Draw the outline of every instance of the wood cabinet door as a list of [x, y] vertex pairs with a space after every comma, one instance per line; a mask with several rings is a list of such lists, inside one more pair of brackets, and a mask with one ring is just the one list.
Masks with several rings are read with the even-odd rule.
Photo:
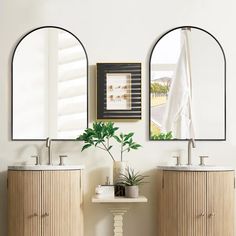
[[158, 222], [157, 226], [158, 230], [157, 236], [177, 236], [178, 222], [177, 218], [178, 214], [177, 208], [178, 204], [177, 192], [178, 190], [178, 172], [158, 171], [158, 191], [157, 195], [158, 199], [158, 209], [157, 207], [158, 215]]
[[42, 176], [42, 236], [83, 236], [83, 227], [82, 210], [81, 179], [81, 172], [83, 171], [77, 170], [70, 171], [42, 171]]
[[207, 207], [207, 236], [234, 236], [234, 171], [227, 171], [223, 172], [207, 172], [207, 196], [208, 200]]
[[195, 172], [165, 171], [161, 171], [162, 176], [159, 176], [158, 180], [163, 179], [159, 182], [158, 193], [158, 236], [206, 236], [206, 172]]
[[178, 201], [178, 236], [206, 236], [206, 226], [207, 228], [206, 219], [206, 172], [191, 172], [185, 171], [187, 172], [178, 172], [178, 191], [177, 195]]
[[8, 171], [8, 236], [41, 236], [41, 171]]

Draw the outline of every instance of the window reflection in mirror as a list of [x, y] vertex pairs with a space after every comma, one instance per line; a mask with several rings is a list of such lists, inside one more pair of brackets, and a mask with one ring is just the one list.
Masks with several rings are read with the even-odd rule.
[[194, 27], [180, 27], [168, 32], [159, 39], [153, 49], [150, 60], [150, 140], [169, 140], [173, 139], [182, 140], [190, 139], [203, 140], [225, 140], [225, 58], [223, 50], [218, 41], [209, 33], [201, 29]]
[[69, 32], [60, 28], [54, 27], [43, 27], [31, 32], [24, 37], [17, 46], [14, 53], [12, 61], [12, 140], [19, 140], [25, 139], [34, 140], [40, 140], [49, 137], [53, 139], [74, 139], [80, 135], [87, 126], [87, 56], [83, 46], [77, 38]]

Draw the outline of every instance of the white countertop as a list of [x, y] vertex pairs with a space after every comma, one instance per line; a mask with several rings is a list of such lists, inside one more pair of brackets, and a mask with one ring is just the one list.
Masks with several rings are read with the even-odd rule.
[[138, 198], [132, 198], [120, 197], [98, 198], [95, 196], [93, 196], [92, 199], [92, 203], [144, 203], [148, 202], [148, 199], [147, 198], [143, 196], [139, 196]]
[[13, 166], [8, 166], [8, 170], [25, 171], [38, 171], [43, 170], [41, 171], [48, 170], [81, 170], [85, 168], [84, 165], [51, 165], [17, 165]]
[[164, 166], [157, 166], [157, 169], [162, 170], [179, 171], [233, 171], [236, 170], [232, 167], [220, 166], [206, 165], [202, 166], [198, 165], [181, 165], [179, 166], [168, 165]]

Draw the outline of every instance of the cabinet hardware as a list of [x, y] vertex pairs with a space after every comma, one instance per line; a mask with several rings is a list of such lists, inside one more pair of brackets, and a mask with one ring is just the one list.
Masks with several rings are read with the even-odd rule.
[[36, 213], [33, 214], [34, 218], [35, 217], [39, 215]]
[[43, 214], [42, 217], [46, 217], [49, 216], [49, 212], [48, 214], [47, 212]]
[[205, 212], [203, 212], [199, 215], [201, 216], [205, 216]]
[[164, 189], [164, 173], [162, 173], [162, 189]]
[[213, 213], [209, 214], [209, 217], [214, 217], [216, 215], [213, 211]]

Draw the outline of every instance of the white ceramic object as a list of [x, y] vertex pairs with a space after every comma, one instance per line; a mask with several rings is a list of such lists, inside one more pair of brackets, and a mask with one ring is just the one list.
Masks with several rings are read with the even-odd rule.
[[165, 165], [167, 166], [157, 166], [158, 169], [163, 170], [181, 171], [229, 171], [236, 170], [232, 167], [220, 166], [206, 165], [202, 166], [198, 165], [183, 165], [177, 166], [169, 165], [171, 166]]
[[86, 168], [82, 165], [62, 165], [64, 166], [56, 165], [17, 165], [13, 166], [8, 166], [8, 170], [17, 170], [22, 171], [27, 170], [31, 171], [50, 170], [80, 170]]
[[113, 196], [113, 199], [115, 195], [114, 186], [110, 185], [98, 185], [95, 190], [96, 196], [98, 198], [112, 198]]
[[121, 175], [126, 173], [126, 170], [128, 166], [128, 163], [124, 161], [115, 161], [113, 164], [113, 182], [114, 184], [117, 183], [121, 176]]

